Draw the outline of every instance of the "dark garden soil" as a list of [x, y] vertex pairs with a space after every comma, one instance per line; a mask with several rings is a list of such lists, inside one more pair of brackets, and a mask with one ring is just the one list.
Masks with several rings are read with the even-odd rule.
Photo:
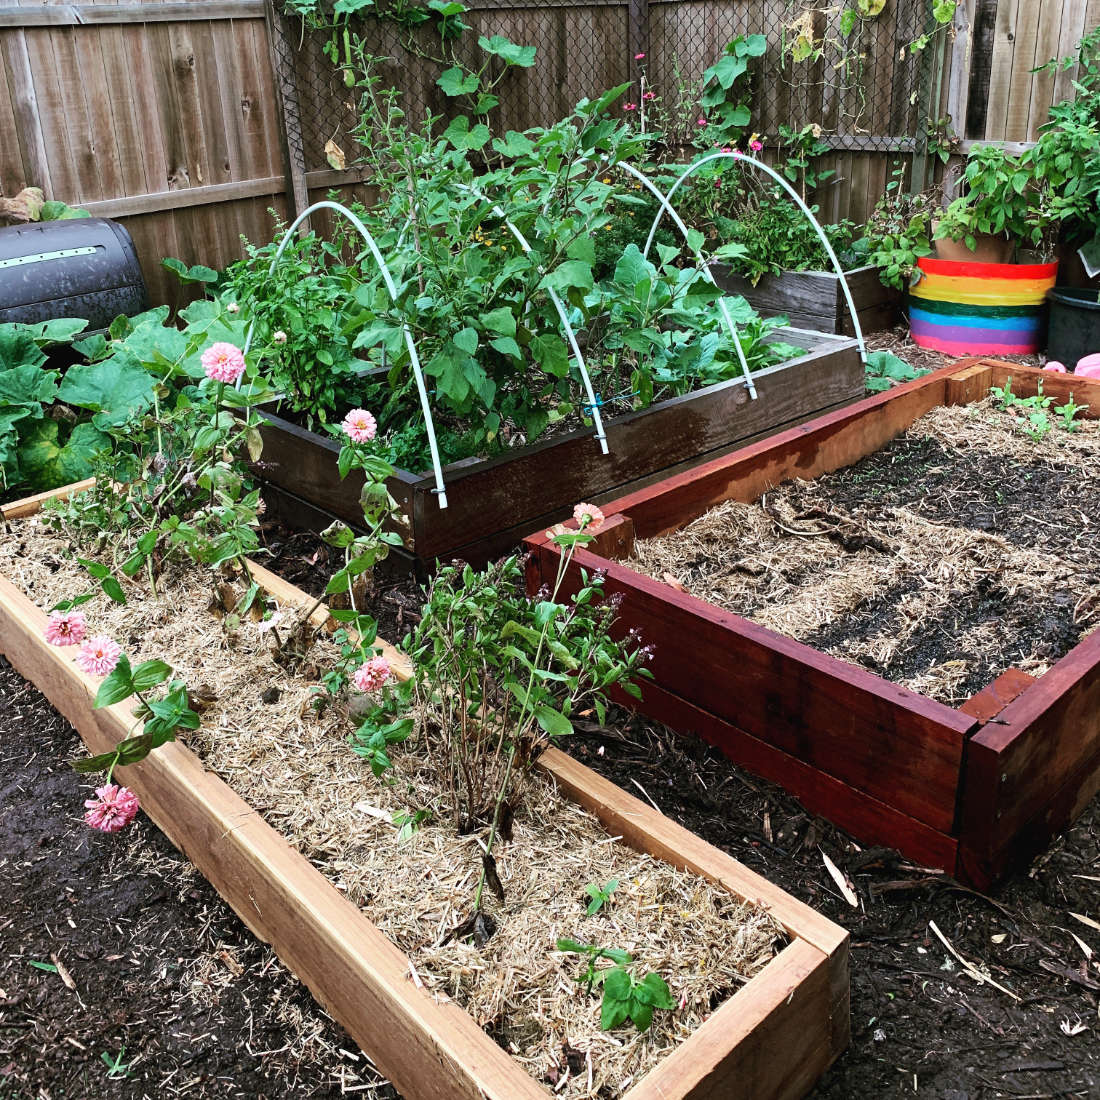
[[[106, 835], [90, 831], [79, 816], [92, 785], [66, 764], [83, 751], [75, 731], [0, 658], [0, 1100], [83, 1100], [188, 1097], [216, 1100], [340, 1097], [347, 1094], [383, 1100], [397, 1095], [267, 948], [254, 939], [198, 873], [142, 815], [126, 833]], [[102, 1054], [128, 1067], [111, 1078]]]

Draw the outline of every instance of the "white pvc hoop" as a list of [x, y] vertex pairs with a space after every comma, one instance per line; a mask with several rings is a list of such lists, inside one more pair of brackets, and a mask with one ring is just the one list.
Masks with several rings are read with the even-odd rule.
[[689, 166], [670, 188], [655, 217], [642, 256], [647, 256], [663, 214], [667, 210], [676, 218], [675, 212], [670, 203], [671, 198], [683, 183], [703, 165], [716, 160], [731, 160], [752, 166], [762, 171], [780, 185], [810, 222], [827, 253], [839, 278], [849, 310], [862, 362], [866, 365], [867, 359], [866, 347], [856, 308], [842, 266], [823, 229], [811, 210], [794, 188], [768, 165], [749, 156], [737, 152], [729, 153], [718, 152], [709, 154]]
[[[314, 212], [321, 209], [330, 209], [345, 216], [362, 236], [379, 268], [391, 300], [396, 303], [398, 289], [373, 237], [360, 219], [343, 205], [327, 200], [322, 200], [310, 206], [294, 220], [287, 230], [275, 254], [268, 271], [270, 277], [297, 227]], [[424, 416], [436, 486], [432, 491], [437, 496], [440, 509], [446, 509], [448, 505], [432, 415], [420, 361], [408, 324], [403, 321], [402, 328], [416, 380], [421, 405]], [[244, 350], [248, 351], [254, 334], [255, 322], [253, 318], [247, 333]]]
[[[608, 443], [599, 409], [599, 404], [574, 330], [560, 297], [552, 286], [546, 289], [564, 327], [589, 399], [595, 431], [595, 436], [604, 455], [609, 453]], [[501, 219], [517, 241], [526, 255], [532, 251], [528, 242], [521, 232], [506, 215], [500, 206], [474, 188], [460, 183], [456, 186], [488, 204], [494, 213]], [[540, 267], [540, 273], [545, 274]]]
[[[672, 191], [667, 196], [642, 172], [625, 161], [616, 165], [641, 181], [658, 200], [660, 206], [657, 219], [666, 211], [680, 230], [686, 243], [689, 243], [689, 230], [669, 201]], [[720, 293], [718, 305], [731, 337], [745, 379], [746, 389], [751, 399], [757, 399], [757, 393], [737, 331], [736, 326]], [[703, 257], [697, 249], [692, 249], [699, 272], [717, 289], [721, 290]], [[647, 258], [657, 226], [655, 221], [643, 250], [643, 259]]]

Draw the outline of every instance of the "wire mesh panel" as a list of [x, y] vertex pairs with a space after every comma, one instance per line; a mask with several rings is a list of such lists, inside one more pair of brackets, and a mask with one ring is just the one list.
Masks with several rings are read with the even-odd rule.
[[[720, 58], [728, 42], [737, 35], [764, 34], [768, 44], [766, 53], [754, 61], [746, 97], [752, 113], [751, 128], [765, 135], [770, 150], [779, 152], [785, 134], [808, 127], [829, 152], [822, 164], [835, 170], [834, 182], [817, 196], [827, 214], [864, 216], [882, 190], [890, 162], [921, 147], [937, 90], [931, 74], [944, 58], [935, 38], [922, 50], [911, 45], [934, 28], [927, 0], [884, 0], [845, 0], [830, 5], [817, 0], [474, 0], [463, 18], [471, 29], [449, 46], [459, 58], [478, 68], [485, 60], [477, 46], [477, 36], [498, 34], [538, 50], [533, 68], [511, 70], [496, 92], [501, 100], [493, 115], [497, 131], [549, 124], [568, 114], [577, 101], [627, 81], [644, 81], [688, 140], [703, 72]], [[357, 155], [358, 92], [341, 62], [348, 60], [343, 31], [306, 31], [297, 19], [282, 17], [276, 24], [280, 50], [292, 65], [300, 123], [301, 156], [306, 172], [329, 167], [325, 143], [335, 142], [351, 166]], [[435, 83], [450, 61], [443, 58], [439, 35], [430, 24], [409, 29], [386, 18], [355, 21], [352, 29], [372, 56], [382, 84], [402, 91], [402, 107], [411, 121], [423, 119], [428, 112], [446, 117], [459, 109]]]

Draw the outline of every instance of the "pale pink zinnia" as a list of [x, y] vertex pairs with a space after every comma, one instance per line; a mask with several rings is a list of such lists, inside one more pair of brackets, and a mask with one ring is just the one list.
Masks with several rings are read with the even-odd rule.
[[95, 636], [83, 642], [81, 648], [76, 657], [76, 663], [85, 674], [101, 677], [107, 677], [116, 667], [122, 654], [120, 646], [108, 636]]
[[84, 816], [88, 825], [101, 831], [111, 833], [119, 831], [131, 822], [136, 815], [140, 807], [138, 796], [128, 788], [110, 784], [96, 789], [96, 798], [85, 801], [86, 812]]
[[45, 630], [45, 639], [50, 645], [59, 646], [78, 645], [82, 640], [86, 632], [86, 620], [84, 614], [78, 611], [65, 612], [55, 611], [50, 614]]
[[214, 343], [202, 353], [200, 360], [207, 377], [215, 381], [232, 384], [238, 380], [245, 370], [245, 360], [242, 350], [231, 343], [220, 341]]
[[347, 414], [341, 425], [342, 430], [353, 442], [362, 443], [369, 442], [375, 438], [377, 431], [377, 424], [373, 414], [363, 409], [354, 409]]
[[594, 532], [605, 522], [605, 516], [597, 506], [591, 504], [581, 503], [575, 506], [573, 513], [574, 520], [583, 531]]
[[384, 656], [374, 656], [368, 660], [357, 669], [353, 675], [353, 683], [357, 690], [364, 693], [370, 693], [378, 690], [391, 678], [391, 667]]
[[1044, 370], [1060, 373], [1067, 373], [1067, 369], [1065, 365], [1058, 361], [1050, 361], [1045, 365]]

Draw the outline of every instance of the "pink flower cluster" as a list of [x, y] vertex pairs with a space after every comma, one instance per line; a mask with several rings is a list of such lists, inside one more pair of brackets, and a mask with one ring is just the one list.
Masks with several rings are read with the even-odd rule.
[[51, 645], [60, 647], [79, 644], [85, 636], [86, 630], [86, 620], [84, 614], [78, 611], [61, 612], [53, 611], [50, 615], [44, 632], [46, 641]]
[[84, 816], [86, 823], [93, 828], [109, 833], [117, 832], [130, 823], [136, 815], [140, 807], [138, 796], [126, 787], [109, 783], [95, 790], [96, 798], [85, 801], [86, 812]]
[[358, 691], [365, 693], [377, 692], [392, 676], [390, 665], [384, 656], [374, 656], [368, 660], [357, 669], [352, 677], [354, 685]]
[[242, 350], [229, 342], [220, 341], [214, 343], [201, 354], [200, 361], [208, 378], [218, 382], [235, 384], [245, 370], [245, 360]]
[[592, 533], [601, 527], [605, 521], [605, 516], [597, 506], [591, 504], [581, 503], [575, 506], [573, 516], [580, 529]]
[[341, 425], [342, 430], [353, 442], [364, 443], [372, 441], [377, 433], [377, 424], [373, 414], [363, 409], [353, 409], [346, 415]]

